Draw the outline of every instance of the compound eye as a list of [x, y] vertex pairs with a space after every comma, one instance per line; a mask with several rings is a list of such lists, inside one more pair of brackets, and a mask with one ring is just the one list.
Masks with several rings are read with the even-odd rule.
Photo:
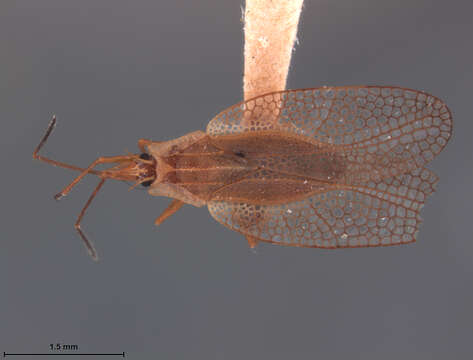
[[151, 156], [150, 155], [146, 153], [141, 153], [143, 154], [140, 154], [139, 158], [145, 160], [150, 160], [151, 158]]
[[143, 182], [140, 184], [144, 187], [148, 187], [154, 182], [151, 180]]

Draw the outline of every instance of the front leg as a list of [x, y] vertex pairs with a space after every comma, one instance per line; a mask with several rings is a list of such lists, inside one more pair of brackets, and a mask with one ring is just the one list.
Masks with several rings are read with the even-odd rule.
[[158, 142], [153, 141], [146, 139], [139, 139], [138, 142], [138, 146], [141, 152], [143, 153], [147, 153], [147, 149], [146, 149], [150, 144], [155, 143], [160, 143]]
[[58, 200], [67, 195], [71, 190], [83, 177], [89, 173], [93, 173], [96, 166], [101, 164], [114, 163], [120, 163], [129, 161], [134, 159], [135, 155], [127, 155], [123, 156], [100, 157], [93, 162], [76, 177], [69, 185], [65, 187], [62, 191], [55, 195], [55, 199]]
[[179, 210], [184, 204], [182, 201], [174, 199], [169, 205], [163, 212], [155, 221], [155, 225], [158, 226], [165, 220]]

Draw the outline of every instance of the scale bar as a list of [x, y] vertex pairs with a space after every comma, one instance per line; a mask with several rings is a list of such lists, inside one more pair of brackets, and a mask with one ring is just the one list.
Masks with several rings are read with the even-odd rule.
[[9, 353], [3, 352], [3, 357], [10, 356], [80, 356], [78, 355], [87, 356], [120, 356], [124, 358], [125, 358], [125, 352], [119, 353]]

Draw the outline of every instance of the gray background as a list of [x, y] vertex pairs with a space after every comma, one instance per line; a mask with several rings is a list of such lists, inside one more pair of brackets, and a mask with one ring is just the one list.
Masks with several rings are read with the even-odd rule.
[[473, 324], [472, 157], [473, 3], [469, 1], [306, 0], [299, 32], [300, 41], [292, 63], [288, 88], [298, 88], [324, 85], [389, 84], [425, 90], [445, 100], [454, 114], [454, 135], [447, 147], [430, 166], [441, 178], [438, 189], [422, 212], [424, 223], [417, 243], [409, 246], [335, 251], [262, 246], [253, 255], [243, 237], [215, 223], [206, 210], [187, 206], [157, 229], [153, 219], [168, 205], [169, 199], [152, 198], [144, 191], [127, 191], [127, 184], [109, 182], [103, 189], [82, 224], [100, 252], [102, 262], [92, 263], [73, 228], [74, 220], [98, 180], [90, 176], [59, 203], [51, 197], [72, 179], [74, 173], [31, 160], [31, 154], [54, 112], [59, 123], [44, 152], [54, 158], [84, 166], [99, 156], [135, 152], [139, 137], [167, 140], [204, 127], [213, 114], [241, 99], [242, 58], [241, 2], [228, 0], [94, 1], [0, 1], [0, 9], [1, 226], [0, 261], [0, 352], [48, 352], [50, 343], [78, 344], [82, 352], [127, 352], [130, 359], [196, 359], [472, 359]]

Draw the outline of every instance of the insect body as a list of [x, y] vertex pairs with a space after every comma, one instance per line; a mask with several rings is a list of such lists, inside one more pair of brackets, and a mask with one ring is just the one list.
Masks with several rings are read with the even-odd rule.
[[[84, 169], [42, 157], [38, 152], [53, 129], [55, 119], [32, 156], [55, 165], [81, 171], [80, 175], [56, 197], [63, 197], [88, 173], [96, 174], [102, 179], [79, 216], [76, 226], [91, 255], [96, 258], [96, 252], [81, 230], [80, 222], [88, 206], [107, 178], [131, 181], [148, 187], [150, 195], [172, 197], [173, 201], [155, 223], [159, 224], [175, 212], [185, 203], [200, 207], [206, 205], [211, 215], [222, 224], [245, 235], [252, 248], [260, 241], [292, 246], [334, 248], [394, 245], [414, 242], [421, 221], [419, 212], [427, 196], [433, 193], [437, 177], [423, 166], [443, 149], [451, 135], [452, 121], [450, 112], [442, 101], [426, 93], [402, 88], [360, 86], [293, 90], [270, 93], [238, 104], [220, 113], [208, 124], [206, 132], [197, 131], [167, 142], [139, 141], [138, 145], [143, 154], [100, 158]], [[106, 170], [93, 170], [100, 163], [117, 164]]]

